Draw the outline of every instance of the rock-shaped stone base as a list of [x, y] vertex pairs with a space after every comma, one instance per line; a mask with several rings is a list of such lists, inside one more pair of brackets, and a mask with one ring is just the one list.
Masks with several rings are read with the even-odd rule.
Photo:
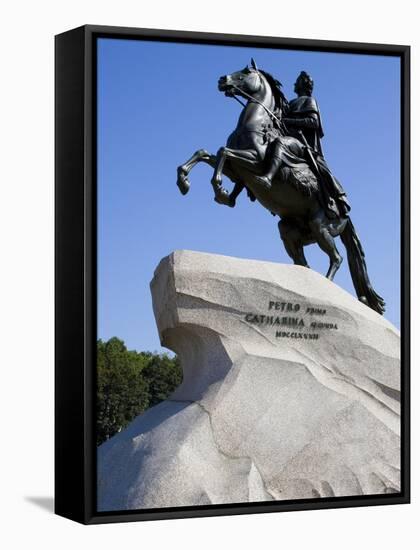
[[98, 507], [100, 511], [231, 503], [400, 492], [400, 340], [398, 331], [385, 319], [319, 274], [307, 268], [179, 250], [160, 262], [151, 285], [154, 311], [162, 344], [179, 354], [184, 374], [183, 383], [169, 399], [136, 418], [127, 428], [102, 445], [98, 452]]

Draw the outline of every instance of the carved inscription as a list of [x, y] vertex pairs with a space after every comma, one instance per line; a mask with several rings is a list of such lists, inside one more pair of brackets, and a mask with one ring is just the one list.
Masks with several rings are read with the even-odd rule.
[[334, 322], [330, 322], [325, 318], [327, 315], [327, 308], [320, 306], [303, 306], [299, 303], [293, 303], [281, 301], [268, 301], [267, 313], [260, 313], [250, 312], [245, 315], [245, 322], [254, 325], [274, 327], [276, 338], [286, 338], [308, 340], [318, 340], [324, 330], [338, 330], [338, 325]]

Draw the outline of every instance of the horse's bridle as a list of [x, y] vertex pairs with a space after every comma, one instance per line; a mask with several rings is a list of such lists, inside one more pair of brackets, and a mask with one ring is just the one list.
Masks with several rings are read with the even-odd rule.
[[[258, 104], [264, 108], [268, 114], [272, 119], [272, 120], [277, 122], [280, 127], [281, 123], [281, 122], [279, 118], [269, 109], [260, 101], [256, 99], [233, 83], [230, 83], [230, 87], [231, 86], [236, 89], [243, 95], [248, 98], [251, 102], [254, 102]], [[232, 97], [245, 107], [247, 106], [241, 101], [237, 98], [235, 94], [232, 95]], [[261, 75], [260, 78], [261, 80]]]

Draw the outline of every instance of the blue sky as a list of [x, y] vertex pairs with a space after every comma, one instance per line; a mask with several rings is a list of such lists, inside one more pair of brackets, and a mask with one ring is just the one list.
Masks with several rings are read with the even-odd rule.
[[[183, 198], [176, 187], [176, 168], [200, 147], [215, 153], [234, 128], [241, 109], [238, 103], [217, 91], [218, 77], [241, 69], [254, 57], [258, 65], [279, 79], [288, 98], [293, 98], [293, 84], [301, 69], [310, 73], [315, 83], [314, 94], [322, 112], [324, 131], [323, 150], [330, 168], [344, 186], [352, 206], [352, 219], [364, 247], [370, 277], [374, 287], [387, 303], [386, 317], [399, 328], [400, 319], [400, 58], [238, 47], [139, 41], [107, 38], [98, 42], [98, 337], [105, 339], [115, 336], [122, 338], [130, 349], [162, 351], [153, 315], [149, 284], [159, 260], [176, 249], [188, 249], [284, 263], [291, 263], [278, 236], [277, 221], [257, 203], [251, 203], [243, 192], [233, 210], [213, 202], [210, 167], [200, 164], [190, 173], [191, 191]], [[313, 244], [304, 250], [311, 266], [322, 274], [328, 270], [328, 257]], [[346, 260], [335, 277], [335, 282], [354, 294]], [[337, 238], [337, 245], [345, 258], [345, 250]], [[224, 185], [231, 190], [232, 184], [225, 177]]]

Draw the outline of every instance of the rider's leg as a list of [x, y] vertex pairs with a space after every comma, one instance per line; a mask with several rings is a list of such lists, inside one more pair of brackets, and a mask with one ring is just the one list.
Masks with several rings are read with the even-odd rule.
[[309, 221], [309, 226], [314, 238], [322, 250], [329, 256], [330, 264], [326, 277], [332, 281], [343, 260], [336, 247], [334, 239], [330, 233], [328, 227], [328, 222], [322, 210], [319, 210], [315, 216]]
[[268, 160], [268, 166], [266, 172], [261, 176], [255, 176], [256, 181], [267, 188], [271, 188], [272, 181], [281, 165], [282, 161], [282, 146], [281, 139], [276, 139], [271, 148], [268, 149], [266, 157], [266, 163]]

